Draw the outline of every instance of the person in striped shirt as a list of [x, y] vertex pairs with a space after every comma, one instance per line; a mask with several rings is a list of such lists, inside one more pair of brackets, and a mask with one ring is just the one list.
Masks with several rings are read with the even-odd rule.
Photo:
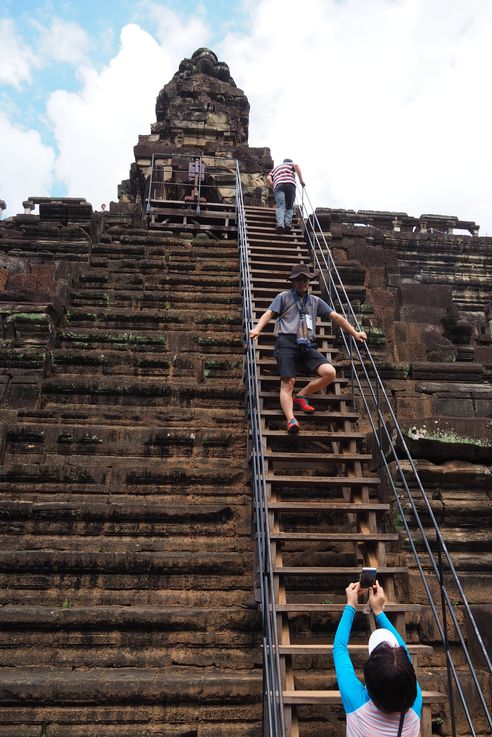
[[287, 233], [291, 231], [293, 212], [293, 208], [296, 190], [296, 173], [299, 178], [301, 186], [305, 186], [300, 167], [289, 158], [285, 158], [282, 163], [271, 170], [267, 177], [267, 183], [273, 190], [276, 206], [276, 227], [277, 233]]
[[378, 582], [369, 590], [369, 602], [378, 628], [371, 634], [368, 645], [369, 657], [364, 666], [365, 684], [357, 678], [348, 650], [350, 634], [355, 615], [360, 587], [359, 582], [350, 584], [346, 590], [347, 602], [338, 626], [333, 645], [333, 654], [338, 683], [347, 720], [347, 737], [419, 737], [422, 708], [422, 694], [409, 653], [403, 640], [384, 613], [385, 594]]

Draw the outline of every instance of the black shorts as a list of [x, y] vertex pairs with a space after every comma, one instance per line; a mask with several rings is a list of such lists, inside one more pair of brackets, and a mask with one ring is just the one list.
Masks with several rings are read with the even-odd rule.
[[315, 374], [317, 368], [321, 365], [330, 363], [326, 357], [314, 346], [306, 351], [301, 350], [297, 345], [297, 337], [293, 334], [282, 334], [277, 337], [274, 354], [277, 364], [278, 375], [282, 378], [291, 378], [296, 377], [298, 373]]

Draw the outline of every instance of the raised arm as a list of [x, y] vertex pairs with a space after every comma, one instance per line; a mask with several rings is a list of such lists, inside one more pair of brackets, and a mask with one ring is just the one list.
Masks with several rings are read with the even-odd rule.
[[367, 692], [364, 686], [357, 677], [348, 650], [348, 646], [352, 624], [354, 619], [359, 587], [359, 583], [352, 583], [346, 590], [347, 601], [335, 635], [333, 646], [333, 655], [338, 684], [344, 708], [347, 714], [353, 712], [368, 700]]
[[294, 164], [294, 167], [297, 174], [302, 187], [306, 186], [305, 185], [304, 179], [300, 168], [297, 164]]

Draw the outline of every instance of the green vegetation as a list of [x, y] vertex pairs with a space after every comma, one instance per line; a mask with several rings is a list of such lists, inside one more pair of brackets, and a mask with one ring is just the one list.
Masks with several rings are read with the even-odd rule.
[[426, 426], [423, 425], [419, 427], [415, 426], [408, 429], [407, 434], [413, 440], [435, 440], [442, 443], [461, 444], [468, 444], [475, 445], [479, 447], [489, 447], [490, 443], [486, 440], [482, 439], [466, 437], [450, 431], [428, 430]]
[[18, 321], [45, 322], [50, 318], [44, 313], [35, 312], [37, 313], [14, 313], [7, 317], [6, 323]]

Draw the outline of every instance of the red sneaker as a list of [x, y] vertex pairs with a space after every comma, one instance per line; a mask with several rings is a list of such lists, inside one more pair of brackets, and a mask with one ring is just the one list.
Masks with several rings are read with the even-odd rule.
[[297, 395], [299, 396], [293, 397], [293, 402], [296, 407], [301, 410], [305, 412], [311, 413], [315, 412], [315, 407], [309, 404], [303, 396]]
[[290, 434], [296, 434], [300, 431], [300, 426], [296, 418], [293, 418], [287, 422], [287, 432]]

